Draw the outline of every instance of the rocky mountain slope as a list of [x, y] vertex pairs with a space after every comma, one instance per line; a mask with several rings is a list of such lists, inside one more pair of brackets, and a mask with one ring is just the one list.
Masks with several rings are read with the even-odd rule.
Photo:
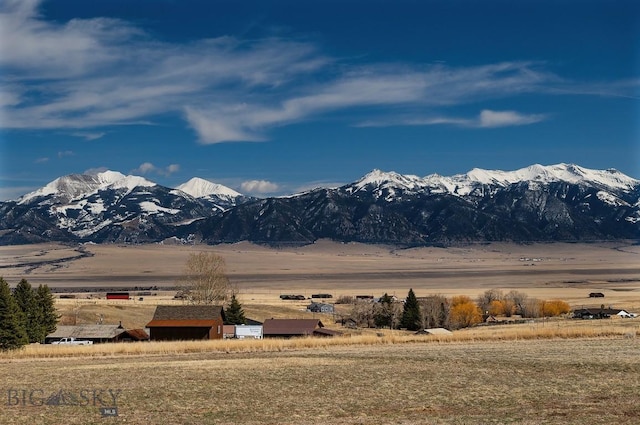
[[248, 198], [224, 186], [196, 178], [174, 189], [161, 186], [139, 177], [110, 172], [93, 175], [73, 175], [62, 177], [16, 201], [0, 203], [0, 243], [5, 244], [51, 241], [141, 243], [176, 238], [185, 242], [195, 240], [211, 244], [244, 240], [275, 245], [311, 243], [321, 237], [346, 242], [385, 243], [408, 246], [490, 241], [574, 241], [640, 239], [640, 182], [615, 170], [591, 170], [569, 163], [549, 166], [536, 165], [510, 172], [475, 169], [467, 173], [448, 177], [436, 175], [421, 177], [374, 170], [356, 182], [332, 189], [323, 188], [296, 195], [263, 199]]

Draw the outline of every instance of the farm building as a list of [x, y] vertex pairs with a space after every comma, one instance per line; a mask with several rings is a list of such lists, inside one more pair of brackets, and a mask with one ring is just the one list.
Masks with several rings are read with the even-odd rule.
[[316, 313], [333, 313], [334, 311], [334, 306], [331, 304], [312, 302], [307, 308], [308, 311]]
[[126, 330], [120, 325], [80, 325], [68, 326], [58, 325], [56, 331], [45, 337], [45, 343], [50, 343], [65, 338], [73, 338], [81, 340], [89, 340], [95, 343], [121, 342], [132, 341], [142, 341], [150, 339], [145, 331], [141, 329]]
[[305, 336], [332, 336], [339, 335], [339, 332], [326, 329], [320, 320], [314, 319], [268, 319], [264, 321], [263, 330], [264, 338], [274, 337], [285, 338]]
[[129, 292], [107, 292], [106, 295], [106, 299], [109, 300], [129, 300], [130, 296]]
[[147, 325], [148, 326], [151, 340], [190, 340], [213, 339], [223, 339], [223, 334], [224, 312], [222, 306], [200, 305], [157, 305], [153, 318]]
[[239, 339], [263, 339], [263, 325], [235, 325], [235, 337]]
[[588, 308], [578, 309], [574, 310], [573, 314], [573, 318], [582, 319], [598, 319], [609, 318], [613, 316], [627, 318], [636, 317], [636, 315], [632, 313], [627, 312], [626, 310], [609, 308], [604, 308]]

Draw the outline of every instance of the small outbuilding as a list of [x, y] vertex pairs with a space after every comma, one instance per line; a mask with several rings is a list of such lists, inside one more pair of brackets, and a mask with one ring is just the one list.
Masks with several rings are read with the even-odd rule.
[[51, 343], [59, 340], [63, 338], [74, 338], [80, 340], [88, 340], [94, 343], [124, 342], [127, 341], [141, 341], [148, 340], [149, 337], [144, 330], [140, 329], [127, 330], [121, 325], [87, 325], [74, 325], [70, 326], [64, 325], [59, 325], [53, 333], [48, 334], [45, 338], [45, 343]]
[[421, 329], [414, 334], [419, 335], [425, 335], [444, 336], [449, 336], [454, 334], [450, 331], [444, 328], [432, 328], [428, 329]]
[[325, 313], [329, 314], [334, 313], [334, 306], [331, 304], [321, 303], [317, 302], [313, 302], [308, 306], [307, 307], [307, 311], [317, 313]]
[[272, 337], [286, 338], [306, 336], [332, 336], [339, 335], [339, 332], [326, 329], [320, 320], [314, 319], [266, 319], [263, 325], [263, 333], [265, 338]]
[[149, 329], [151, 340], [188, 340], [223, 339], [224, 313], [222, 306], [204, 305], [157, 305], [153, 318], [147, 325]]

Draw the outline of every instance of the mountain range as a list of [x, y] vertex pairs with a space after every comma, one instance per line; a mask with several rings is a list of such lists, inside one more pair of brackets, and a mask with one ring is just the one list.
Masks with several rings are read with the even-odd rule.
[[447, 177], [434, 174], [424, 177], [374, 170], [355, 182], [335, 188], [320, 188], [299, 194], [261, 199], [245, 196], [222, 185], [196, 178], [175, 188], [162, 186], [138, 176], [127, 176], [115, 171], [63, 176], [17, 200], [0, 203], [0, 245], [47, 242], [144, 243], [172, 240], [182, 243], [198, 242], [211, 244], [247, 241], [272, 245], [307, 244], [323, 238], [344, 242], [382, 243], [402, 246], [447, 245], [458, 243], [496, 241], [579, 241], [640, 239], [640, 182], [614, 169], [594, 170], [571, 164], [558, 164], [549, 166], [535, 165], [514, 171], [473, 169], [467, 173]]

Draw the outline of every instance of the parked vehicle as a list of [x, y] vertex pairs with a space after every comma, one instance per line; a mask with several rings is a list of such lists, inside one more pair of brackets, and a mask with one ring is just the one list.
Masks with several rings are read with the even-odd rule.
[[94, 341], [86, 340], [78, 340], [72, 337], [68, 338], [61, 338], [60, 340], [52, 342], [52, 344], [57, 345], [92, 345]]

